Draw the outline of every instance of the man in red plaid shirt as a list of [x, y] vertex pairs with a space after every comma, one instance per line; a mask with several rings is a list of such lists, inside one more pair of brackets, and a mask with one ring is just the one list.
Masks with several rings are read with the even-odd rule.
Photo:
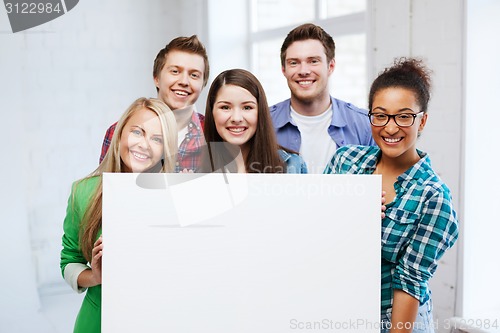
[[[158, 98], [165, 102], [174, 112], [178, 126], [178, 137], [179, 147], [175, 172], [186, 171], [196, 172], [201, 162], [201, 148], [205, 143], [203, 132], [204, 116], [196, 112], [194, 105], [202, 90], [206, 86], [209, 75], [209, 65], [206, 50], [196, 35], [189, 37], [179, 37], [174, 39], [159, 52], [154, 62], [153, 71], [153, 76], [158, 94]], [[116, 126], [115, 122], [106, 132], [101, 151], [100, 162], [103, 160], [110, 145]]]

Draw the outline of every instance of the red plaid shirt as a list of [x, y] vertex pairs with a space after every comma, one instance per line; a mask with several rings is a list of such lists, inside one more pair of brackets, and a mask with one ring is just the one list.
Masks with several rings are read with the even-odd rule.
[[[179, 145], [176, 165], [175, 170], [177, 173], [185, 169], [196, 172], [200, 166], [201, 162], [201, 148], [205, 143], [203, 132], [204, 121], [205, 116], [194, 111], [192, 117], [188, 125], [188, 130], [184, 139]], [[117, 123], [113, 123], [107, 130], [103, 141], [99, 163], [101, 163], [105, 156], [109, 148]]]

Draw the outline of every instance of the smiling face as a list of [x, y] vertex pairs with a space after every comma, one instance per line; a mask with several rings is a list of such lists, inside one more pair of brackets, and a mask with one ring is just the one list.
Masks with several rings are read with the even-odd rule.
[[[371, 125], [373, 138], [382, 151], [382, 158], [397, 159], [399, 163], [408, 163], [412, 164], [419, 159], [416, 149], [416, 143], [419, 132], [425, 127], [427, 117], [427, 113], [422, 113], [416, 117], [412, 126], [408, 127], [401, 127], [396, 124], [392, 117], [386, 125], [379, 127]], [[416, 97], [413, 91], [403, 88], [397, 87], [383, 88], [374, 94], [371, 113], [383, 113], [389, 115], [395, 115], [403, 113], [417, 114], [420, 110]]]
[[306, 40], [295, 41], [287, 48], [285, 56], [285, 64], [282, 70], [292, 94], [292, 98], [304, 103], [310, 103], [318, 101], [329, 100], [328, 81], [329, 77], [334, 70], [335, 60], [328, 61], [326, 56], [324, 47], [319, 40], [311, 39]]
[[146, 108], [143, 108], [135, 112], [131, 116], [124, 126], [121, 134], [120, 143], [120, 156], [124, 172], [143, 172], [150, 169], [159, 163], [163, 155], [163, 139], [161, 123], [156, 113]]
[[248, 142], [256, 133], [258, 117], [258, 106], [256, 98], [247, 90], [236, 85], [226, 84], [221, 87], [216, 96], [215, 102], [213, 106], [213, 116], [216, 129], [221, 138], [225, 141], [240, 147], [244, 155], [248, 152]]
[[158, 76], [154, 78], [155, 84], [158, 89], [158, 98], [167, 104], [172, 110], [181, 109], [194, 104], [197, 100], [203, 87], [205, 64], [203, 57], [197, 54], [176, 50], [172, 50], [166, 56], [166, 62]]

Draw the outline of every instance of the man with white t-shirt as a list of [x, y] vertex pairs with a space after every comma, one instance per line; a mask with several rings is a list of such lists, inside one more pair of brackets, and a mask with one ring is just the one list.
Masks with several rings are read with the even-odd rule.
[[291, 98], [272, 106], [270, 110], [279, 144], [286, 148], [299, 152], [305, 161], [310, 173], [322, 173], [337, 148], [348, 144], [367, 145], [374, 145], [367, 111], [345, 102], [334, 98], [329, 94], [328, 80], [335, 67], [335, 44], [331, 36], [320, 27], [313, 24], [303, 24], [290, 31], [285, 39], [281, 48], [281, 57], [282, 71], [287, 80], [288, 85], [291, 92]]

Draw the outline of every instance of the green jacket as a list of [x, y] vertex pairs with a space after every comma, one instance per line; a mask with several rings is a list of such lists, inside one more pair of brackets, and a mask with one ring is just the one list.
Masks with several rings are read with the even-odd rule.
[[[80, 248], [79, 236], [82, 219], [92, 197], [99, 183], [100, 177], [92, 177], [73, 184], [71, 193], [68, 202], [67, 210], [63, 225], [64, 233], [62, 240], [62, 247], [60, 265], [63, 276], [65, 268], [69, 263], [77, 263], [88, 264]], [[96, 333], [101, 331], [101, 284], [87, 289], [86, 295], [84, 299], [75, 323], [74, 332]]]

